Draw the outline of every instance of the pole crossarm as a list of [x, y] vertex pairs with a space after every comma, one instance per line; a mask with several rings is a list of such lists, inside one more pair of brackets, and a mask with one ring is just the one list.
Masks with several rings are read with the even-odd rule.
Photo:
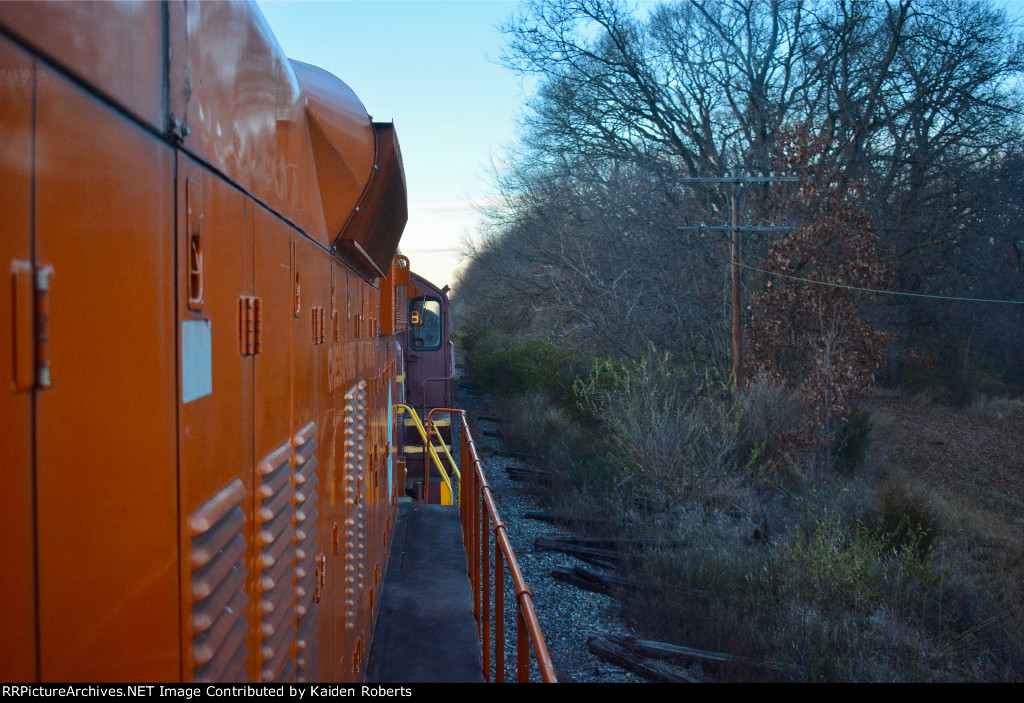
[[685, 184], [729, 183], [738, 185], [748, 183], [769, 183], [792, 182], [798, 182], [799, 178], [795, 176], [733, 177], [727, 177], [680, 177], [676, 179], [678, 183]]
[[687, 226], [677, 227], [677, 231], [688, 232], [728, 232], [737, 231], [761, 233], [780, 233], [798, 231], [798, 226], [754, 226], [750, 225], [746, 226], [733, 227], [729, 225], [722, 225], [720, 226]]
[[727, 176], [721, 177], [678, 177], [675, 181], [684, 185], [717, 184], [731, 184], [731, 225], [716, 226], [678, 227], [677, 232], [730, 232], [731, 286], [731, 340], [733, 368], [733, 385], [736, 393], [742, 388], [742, 341], [740, 263], [740, 232], [770, 233], [792, 232], [799, 228], [791, 226], [755, 226], [749, 223], [745, 226], [740, 226], [739, 209], [740, 192], [744, 184], [771, 183], [795, 183], [800, 180], [797, 176]]

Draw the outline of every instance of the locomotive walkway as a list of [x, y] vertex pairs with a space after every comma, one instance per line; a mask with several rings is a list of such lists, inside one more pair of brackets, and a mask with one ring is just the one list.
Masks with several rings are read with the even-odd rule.
[[401, 501], [381, 597], [379, 619], [374, 635], [366, 676], [368, 683], [403, 683], [426, 682], [483, 683], [481, 653], [473, 610], [473, 599], [458, 507], [422, 504]]

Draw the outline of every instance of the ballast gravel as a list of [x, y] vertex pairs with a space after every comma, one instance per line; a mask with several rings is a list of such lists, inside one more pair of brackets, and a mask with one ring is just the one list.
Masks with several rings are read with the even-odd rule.
[[[525, 466], [522, 462], [503, 454], [504, 446], [499, 438], [484, 435], [482, 431], [495, 432], [498, 426], [491, 421], [475, 419], [476, 412], [470, 412], [471, 429], [483, 469], [524, 578], [530, 589], [537, 614], [559, 682], [598, 683], [637, 683], [645, 680], [592, 655], [587, 648], [588, 636], [599, 631], [628, 636], [629, 630], [620, 615], [619, 603], [609, 596], [586, 591], [554, 579], [550, 573], [557, 567], [568, 567], [583, 563], [568, 555], [533, 548], [537, 537], [570, 536], [568, 532], [558, 526], [525, 517], [525, 513], [541, 511], [530, 490], [545, 490], [511, 480], [505, 470], [505, 466]], [[506, 680], [515, 681], [515, 624], [514, 595], [506, 577]], [[540, 681], [535, 665], [531, 673], [531, 680]], [[471, 399], [468, 406], [477, 406]]]

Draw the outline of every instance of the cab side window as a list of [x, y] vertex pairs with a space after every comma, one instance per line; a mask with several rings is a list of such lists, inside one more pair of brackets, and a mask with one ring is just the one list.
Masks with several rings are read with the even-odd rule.
[[441, 300], [434, 298], [420, 297], [412, 300], [410, 304], [409, 327], [410, 346], [415, 351], [427, 351], [439, 349], [442, 341], [441, 312]]

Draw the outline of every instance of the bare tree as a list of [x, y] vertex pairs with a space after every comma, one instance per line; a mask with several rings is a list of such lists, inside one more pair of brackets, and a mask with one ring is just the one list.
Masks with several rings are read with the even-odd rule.
[[865, 183], [892, 230], [909, 241], [893, 250], [899, 257], [929, 246], [949, 233], [920, 223], [937, 209], [948, 210], [949, 190], [942, 182], [953, 164], [982, 160], [1004, 143], [1008, 131], [1017, 131], [1021, 100], [1013, 90], [1024, 63], [1015, 27], [996, 6], [975, 2], [903, 0], [887, 3], [732, 0], [709, 2], [666, 3], [641, 18], [620, 2], [609, 0], [574, 0], [559, 2], [532, 1], [505, 28], [509, 36], [507, 63], [517, 70], [542, 76], [541, 86], [530, 106], [525, 143], [535, 156], [547, 160], [578, 157], [627, 159], [679, 169], [691, 176], [721, 175], [725, 171], [765, 172], [783, 165], [774, 138], [783, 125], [801, 123], [830, 135], [827, 158]]
[[[507, 23], [507, 65], [541, 79], [524, 120], [521, 149], [500, 181], [506, 204], [494, 212], [492, 235], [480, 244], [457, 294], [487, 302], [475, 319], [523, 335], [559, 336], [568, 344], [629, 351], [640, 339], [719, 361], [726, 347], [715, 319], [728, 312], [721, 297], [724, 253], [720, 240], [678, 234], [675, 225], [727, 220], [725, 192], [673, 188], [673, 175], [708, 176], [730, 172], [781, 172], [790, 161], [782, 135], [789, 125], [800, 124], [821, 138], [814, 162], [861, 186], [858, 206], [867, 218], [888, 278], [880, 287], [928, 293], [966, 294], [992, 262], [992, 230], [1000, 192], [1017, 193], [1006, 168], [1021, 129], [1021, 97], [1016, 89], [1024, 64], [1017, 27], [993, 4], [952, 0], [895, 0], [891, 2], [722, 0], [667, 3], [642, 11], [615, 0], [532, 0]], [[867, 301], [860, 313], [928, 333], [949, 316], [940, 307], [905, 297], [883, 307]], [[766, 187], [745, 192], [747, 219], [798, 219], [800, 207], [779, 208], [781, 195]], [[1024, 236], [1005, 223], [999, 228], [1002, 253], [1013, 256]], [[750, 241], [745, 260], [768, 263], [770, 241]], [[1013, 343], [986, 340], [986, 348], [1007, 350]]]
[[686, 357], [716, 358], [725, 349], [720, 327], [710, 322], [720, 311], [720, 280], [717, 269], [704, 258], [693, 256], [695, 242], [681, 238], [675, 231], [680, 204], [672, 179], [657, 171], [645, 170], [628, 163], [592, 160], [571, 165], [514, 169], [504, 175], [505, 205], [490, 213], [495, 233], [474, 244], [472, 260], [457, 286], [458, 296], [470, 302], [480, 314], [465, 316], [467, 324], [493, 328], [502, 318], [488, 302], [496, 298], [512, 299], [517, 335], [558, 337], [567, 345], [601, 349], [610, 354], [633, 355], [653, 342], [676, 350]]

